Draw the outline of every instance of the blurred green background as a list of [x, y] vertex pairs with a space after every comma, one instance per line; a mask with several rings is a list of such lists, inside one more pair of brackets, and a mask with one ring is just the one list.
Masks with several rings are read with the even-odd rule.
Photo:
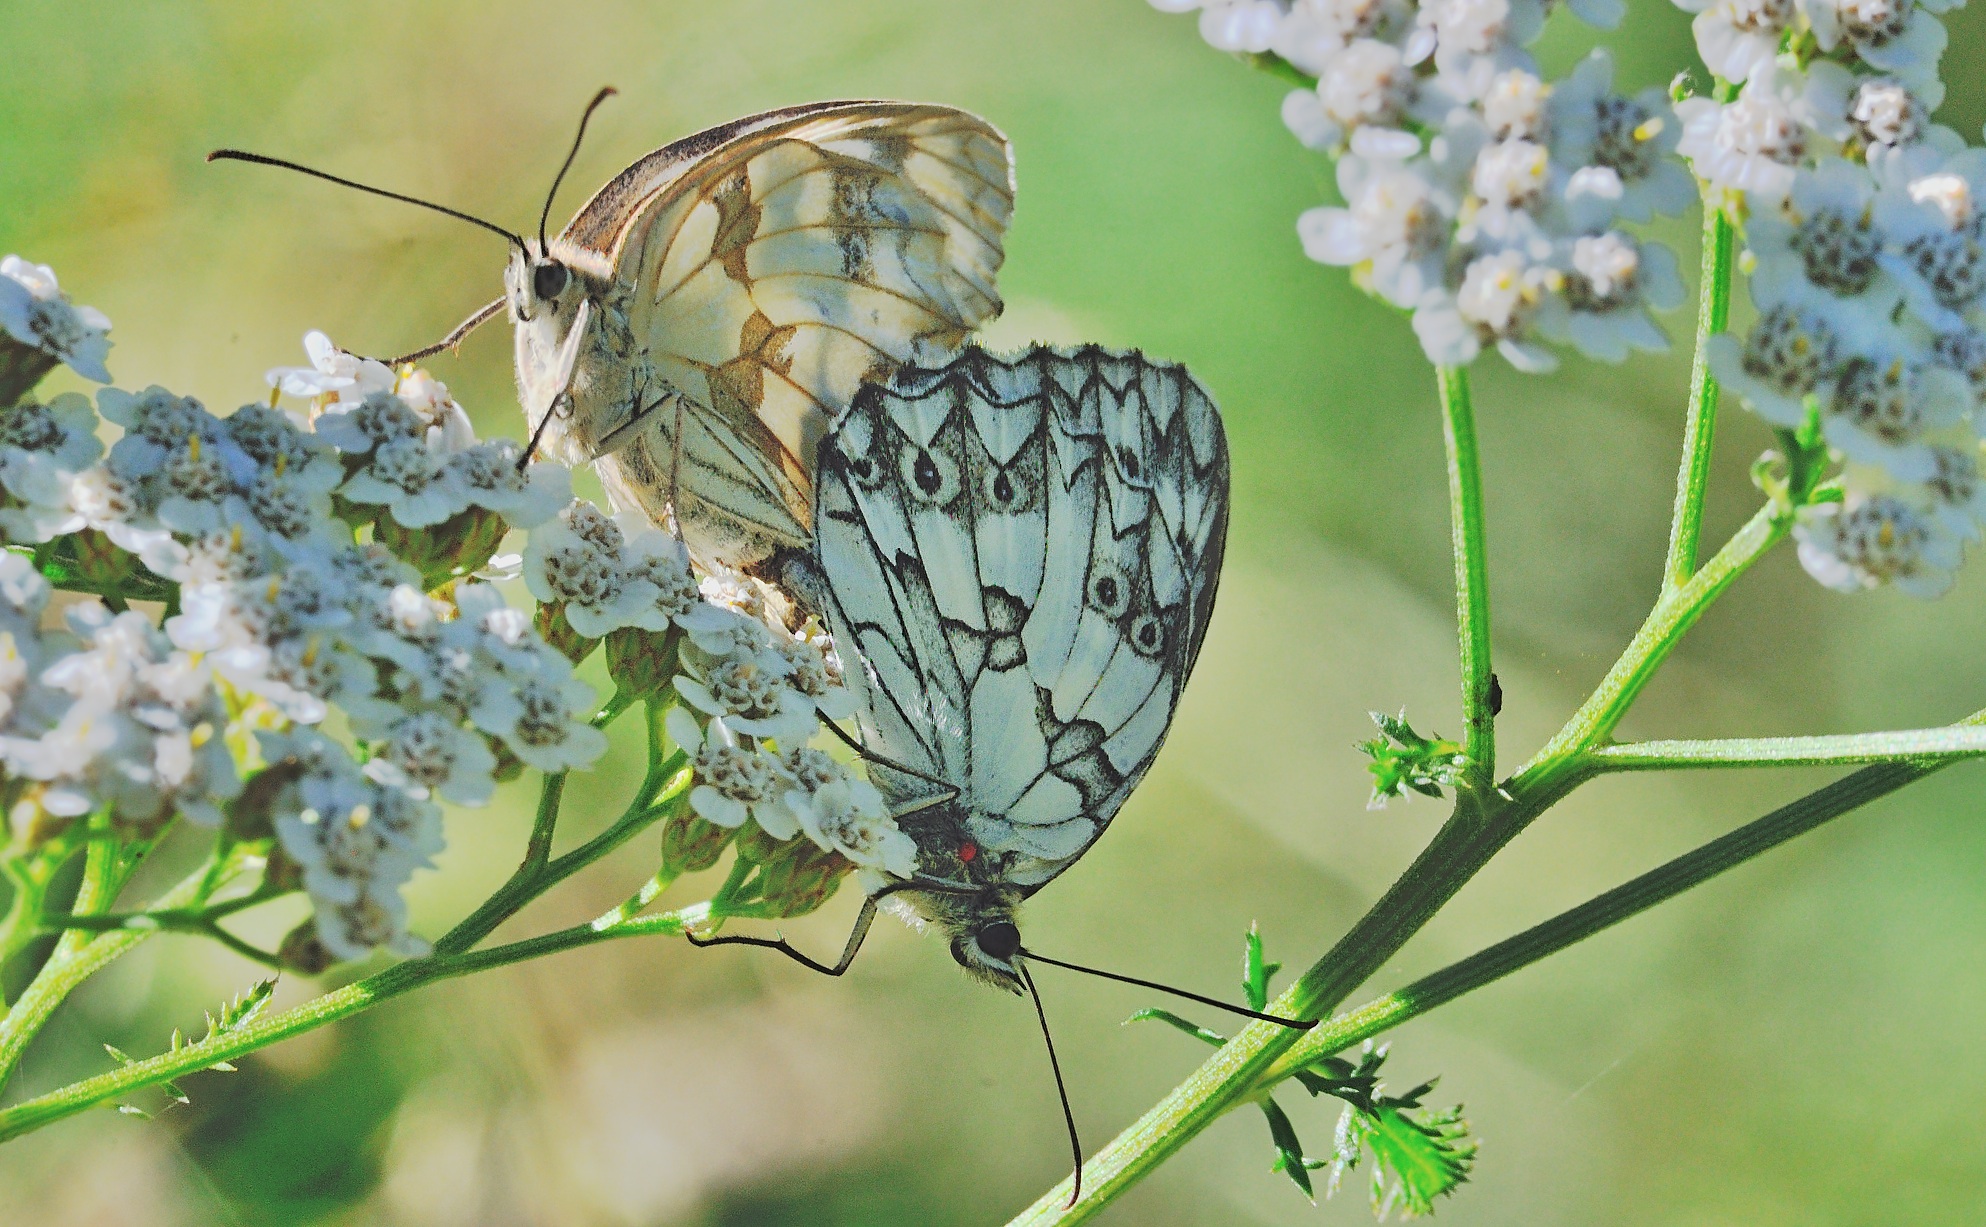
[[[1374, 707], [1456, 733], [1447, 531], [1432, 384], [1406, 326], [1300, 255], [1293, 219], [1332, 190], [1328, 164], [1294, 145], [1276, 118], [1282, 87], [1203, 47], [1191, 22], [1128, 0], [814, 0], [808, 3], [12, 4], [0, 8], [0, 248], [54, 264], [66, 287], [116, 320], [112, 370], [131, 388], [156, 381], [225, 409], [262, 396], [265, 367], [297, 361], [307, 327], [371, 353], [424, 344], [497, 291], [501, 243], [466, 226], [287, 175], [200, 161], [223, 143], [280, 154], [526, 226], [591, 90], [615, 83], [556, 215], [648, 148], [741, 113], [835, 95], [922, 98], [976, 109], [1012, 135], [1020, 188], [996, 341], [1098, 339], [1188, 361], [1224, 405], [1235, 455], [1235, 517], [1219, 615], [1165, 755], [1099, 847], [1029, 908], [1029, 940], [1043, 950], [1234, 996], [1243, 930], [1259, 920], [1273, 956], [1298, 965], [1319, 953], [1401, 868], [1440, 816], [1428, 801], [1368, 814], [1358, 740]], [[848, 978], [829, 982], [760, 952], [699, 953], [665, 940], [617, 944], [447, 985], [189, 1082], [193, 1102], [151, 1123], [97, 1112], [0, 1148], [0, 1219], [11, 1224], [982, 1224], [1002, 1221], [1065, 1171], [1055, 1098], [1027, 1004], [970, 986], [937, 941], [885, 924]], [[1451, 1224], [1857, 1224], [1979, 1221], [1986, 915], [1978, 769], [1957, 769], [1398, 1033], [1398, 1080], [1441, 1074], [1440, 1102], [1464, 1101], [1484, 1143], [1478, 1178], [1439, 1212]], [[1507, 755], [1528, 755], [1605, 669], [1655, 591], [1686, 372], [1684, 354], [1527, 380], [1489, 360], [1479, 372]], [[1782, 550], [1714, 610], [1626, 725], [1630, 737], [1842, 731], [1943, 722], [1986, 703], [1986, 566], [1975, 563], [1943, 602], [1823, 593]], [[1380, 988], [1451, 960], [1731, 826], [1825, 777], [1792, 773], [1619, 779], [1590, 786], [1524, 836], [1381, 977]], [[167, 936], [80, 993], [30, 1056], [15, 1098], [106, 1067], [103, 1041], [146, 1054], [256, 974], [226, 953]], [[1146, 994], [1048, 971], [1043, 984], [1085, 1140], [1098, 1146], [1194, 1066], [1203, 1050], [1172, 1031], [1118, 1027]], [[1277, 1174], [1258, 1113], [1226, 1119], [1110, 1212], [1120, 1225], [1370, 1222], [1359, 1191], [1314, 1210]], [[487, 810], [453, 813], [443, 870], [414, 884], [417, 927], [438, 932], [514, 862], [527, 818], [522, 789]], [[516, 433], [507, 332], [492, 325], [434, 368], [491, 433]], [[1639, 0], [1615, 43], [1624, 85], [1663, 83], [1691, 57], [1685, 14]], [[595, 915], [647, 874], [646, 839], [514, 925], [518, 933]], [[1755, 503], [1745, 474], [1765, 435], [1734, 410], [1720, 450], [1711, 529], [1734, 527]], [[603, 821], [632, 780], [626, 748], [567, 805], [575, 830]], [[1978, 132], [1986, 84], [1956, 68], [1946, 122]], [[840, 941], [851, 898], [786, 930], [822, 951]], [[1334, 1110], [1283, 1095], [1313, 1151], [1327, 1150]], [[1540, 53], [1559, 72], [1593, 40], [1560, 16]], [[1986, 42], [1986, 14], [1953, 14], [1953, 65]], [[1693, 230], [1671, 232], [1691, 268]]]

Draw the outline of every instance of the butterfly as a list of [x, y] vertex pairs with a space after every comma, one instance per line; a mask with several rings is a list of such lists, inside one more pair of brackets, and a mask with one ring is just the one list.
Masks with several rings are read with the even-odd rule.
[[[1228, 515], [1229, 458], [1220, 417], [1211, 399], [1183, 367], [1093, 346], [1069, 351], [1038, 346], [1009, 359], [972, 347], [941, 368], [902, 367], [886, 382], [863, 387], [818, 450], [812, 572], [792, 579], [826, 615], [858, 702], [856, 722], [872, 779], [919, 852], [916, 878], [890, 888], [948, 935], [955, 958], [974, 976], [1018, 992], [1016, 907], [1079, 858], [1101, 834], [1155, 759], [1207, 631], [1222, 561]], [[872, 897], [841, 965], [845, 967], [867, 926]]]
[[[977, 115], [944, 105], [837, 100], [768, 111], [697, 133], [646, 155], [602, 187], [557, 236], [546, 239], [544, 222], [579, 140], [554, 181], [535, 241], [468, 214], [261, 155], [221, 149], [208, 156], [281, 166], [448, 214], [502, 234], [514, 247], [504, 275], [505, 292], [436, 345], [392, 361], [397, 364], [454, 346], [475, 327], [507, 309], [514, 325], [517, 380], [532, 435], [571, 463], [595, 462], [614, 502], [676, 526], [698, 563], [752, 570], [781, 552], [805, 553], [811, 540], [813, 457], [820, 440], [861, 387], [907, 362], [940, 363], [1003, 307], [995, 285], [1014, 197], [1010, 147], [1002, 132]], [[587, 108], [586, 118], [613, 90], [602, 90]]]
[[948, 107], [886, 102], [833, 102], [771, 111], [701, 133], [649, 154], [607, 184], [546, 247], [514, 252], [505, 274], [521, 395], [532, 427], [556, 417], [551, 439], [573, 461], [594, 461], [613, 499], [664, 524], [671, 515], [698, 560], [749, 569], [780, 550], [804, 551], [811, 541], [812, 455], [831, 423], [863, 386], [905, 362], [931, 363], [955, 351], [970, 331], [1002, 309], [994, 284], [1014, 199], [1006, 138], [982, 118]]

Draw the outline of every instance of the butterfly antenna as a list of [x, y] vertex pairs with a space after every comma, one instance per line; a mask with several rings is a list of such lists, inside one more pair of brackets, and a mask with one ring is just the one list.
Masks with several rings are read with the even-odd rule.
[[231, 160], [276, 167], [293, 171], [367, 193], [425, 208], [476, 225], [499, 235], [528, 255], [528, 248], [523, 238], [484, 219], [429, 201], [364, 184], [286, 160], [234, 149], [217, 149], [207, 154], [206, 161]]
[[1264, 1021], [1300, 1030], [1310, 1030], [1318, 1025], [1317, 1020], [1302, 1020], [1283, 1017], [1238, 1006], [1189, 991], [1155, 982], [1079, 965], [1047, 957], [1027, 948], [1018, 953], [1031, 960], [1098, 977], [1162, 992], [1259, 1021]]
[[575, 139], [548, 193], [541, 215], [539, 230], [540, 253], [546, 252], [548, 248], [546, 233], [549, 216], [556, 194], [582, 143], [590, 117], [605, 100], [618, 92], [613, 86], [607, 86], [598, 91], [584, 110]]
[[1080, 1198], [1083, 1166], [1082, 1150], [1067, 1091], [1040, 996], [1023, 962], [1015, 961], [1012, 965], [1018, 971], [1034, 1005], [1051, 1064], [1051, 1069], [1055, 1080], [1071, 1148], [1073, 1164], [1072, 1191], [1067, 1205], [1072, 1208]]

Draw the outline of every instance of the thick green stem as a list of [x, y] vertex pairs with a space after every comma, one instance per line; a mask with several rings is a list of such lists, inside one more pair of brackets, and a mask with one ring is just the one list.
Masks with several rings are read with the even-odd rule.
[[1958, 760], [1986, 755], [1986, 728], [1956, 726], [1940, 728], [1843, 735], [1713, 740], [1670, 740], [1600, 746], [1588, 752], [1588, 759], [1598, 771], [1656, 770], [1701, 767], [1820, 766], [1916, 759]]
[[[1797, 837], [1958, 761], [1950, 757], [1885, 762], [1862, 769], [1540, 924], [1336, 1018], [1305, 1035], [1269, 1072], [1266, 1082], [1279, 1081], [1308, 1064], [1392, 1028], [1561, 951], [1624, 920], [1648, 910]], [[1952, 731], [1986, 732], [1986, 710], [1962, 720]]]
[[[616, 938], [683, 932], [687, 916], [667, 913], [604, 927], [584, 924], [485, 950], [448, 955], [438, 954], [397, 964], [353, 984], [325, 994], [291, 1010], [263, 1018], [173, 1051], [128, 1065], [0, 1111], [0, 1142], [140, 1089], [194, 1073], [359, 1012], [392, 997], [434, 982]], [[112, 941], [127, 936], [121, 932], [97, 940]]]
[[[1493, 797], [1482, 805], [1462, 803], [1422, 853], [1360, 921], [1268, 1009], [1284, 1017], [1316, 1018], [1327, 1013], [1389, 960], [1506, 843], [1579, 781], [1577, 773], [1564, 773], [1529, 794]], [[1257, 1083], [1306, 1032], [1264, 1022], [1247, 1026], [1164, 1099], [1085, 1164], [1082, 1199], [1070, 1206], [1067, 1180], [1058, 1185], [1011, 1222], [1010, 1226], [1084, 1223], [1144, 1175], [1168, 1159], [1215, 1119], [1252, 1096]]]
[[1492, 671], [1490, 604], [1481, 467], [1467, 371], [1458, 367], [1437, 367], [1447, 465], [1456, 592], [1462, 704], [1465, 729], [1466, 779], [1470, 791], [1480, 796], [1490, 791], [1495, 779], [1495, 682]]
[[1698, 317], [1690, 399], [1686, 414], [1683, 449], [1663, 581], [1664, 593], [1685, 585], [1695, 570], [1701, 534], [1705, 495], [1709, 478], [1720, 388], [1708, 365], [1707, 340], [1727, 327], [1731, 296], [1733, 227], [1724, 212], [1707, 193], [1705, 197]]

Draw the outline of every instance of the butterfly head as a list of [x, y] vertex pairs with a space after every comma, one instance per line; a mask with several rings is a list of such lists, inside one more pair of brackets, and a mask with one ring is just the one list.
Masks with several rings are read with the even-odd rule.
[[583, 292], [582, 279], [569, 265], [527, 238], [523, 247], [513, 250], [505, 272], [506, 296], [514, 322], [524, 324], [570, 316]]
[[933, 919], [950, 937], [950, 949], [956, 961], [972, 977], [995, 987], [1021, 995], [1024, 990], [1018, 967], [1022, 954], [1021, 939], [1014, 917], [1021, 895], [1011, 887], [995, 886], [969, 896], [932, 894], [924, 897]]

